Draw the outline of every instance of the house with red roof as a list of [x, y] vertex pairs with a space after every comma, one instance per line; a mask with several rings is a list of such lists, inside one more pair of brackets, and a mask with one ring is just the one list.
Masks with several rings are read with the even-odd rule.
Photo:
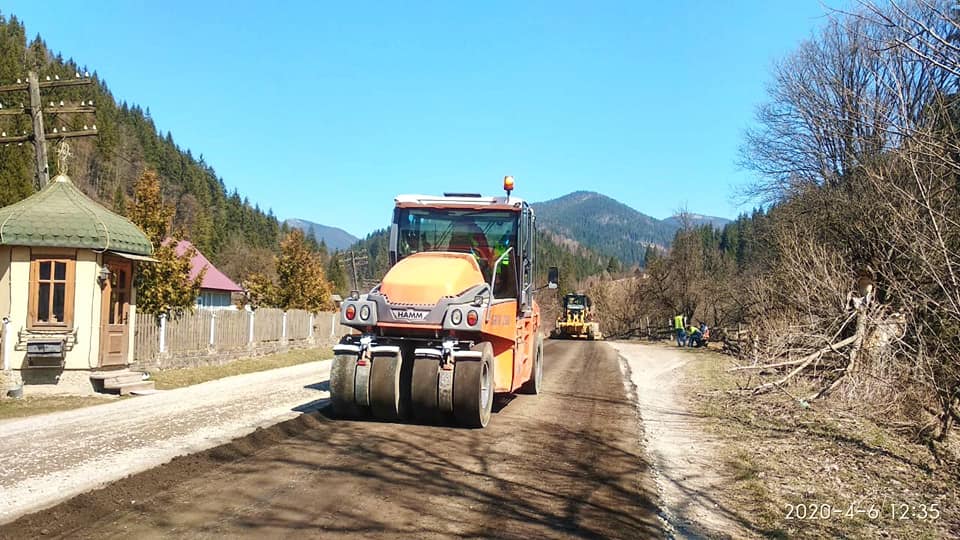
[[180, 240], [175, 249], [177, 254], [182, 255], [192, 248], [196, 249], [191, 261], [191, 268], [190, 277], [192, 281], [206, 268], [202, 281], [200, 294], [197, 299], [197, 308], [217, 310], [224, 309], [236, 309], [236, 305], [232, 301], [232, 293], [242, 293], [243, 289], [217, 268], [198, 250], [187, 240]]

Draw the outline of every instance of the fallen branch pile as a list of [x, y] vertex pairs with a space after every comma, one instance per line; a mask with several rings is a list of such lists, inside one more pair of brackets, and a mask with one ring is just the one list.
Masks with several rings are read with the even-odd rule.
[[873, 307], [870, 291], [859, 297], [848, 295], [849, 314], [832, 336], [825, 336], [825, 344], [811, 350], [809, 346], [793, 344], [781, 349], [781, 354], [773, 355], [771, 362], [759, 363], [759, 352], [762, 347], [756, 333], [746, 331], [728, 332], [723, 341], [725, 351], [742, 359], [750, 358], [752, 362], [748, 365], [740, 365], [730, 368], [729, 372], [748, 372], [760, 375], [780, 375], [777, 379], [740, 389], [754, 395], [780, 389], [801, 375], [810, 375], [823, 382], [822, 388], [805, 399], [810, 400], [822, 398], [839, 386], [848, 373], [855, 370], [863, 352], [865, 339], [870, 327], [871, 313]]

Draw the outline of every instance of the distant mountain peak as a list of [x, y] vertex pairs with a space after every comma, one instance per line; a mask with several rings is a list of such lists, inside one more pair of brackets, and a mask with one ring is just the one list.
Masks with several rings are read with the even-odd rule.
[[360, 239], [341, 229], [336, 227], [324, 225], [301, 219], [295, 218], [284, 220], [285, 225], [302, 230], [306, 234], [311, 235], [315, 238], [317, 242], [323, 242], [332, 251], [339, 251], [344, 250], [356, 243]]
[[[679, 217], [673, 216], [664, 220], [658, 220], [606, 195], [597, 192], [580, 190], [546, 201], [533, 204], [540, 225], [561, 237], [609, 257], [615, 257], [627, 265], [642, 264], [648, 245], [669, 246], [676, 232], [681, 226]], [[694, 226], [709, 224], [719, 228], [730, 220], [692, 213], [685, 215]]]
[[[732, 221], [726, 218], [705, 215], [693, 213], [687, 213], [685, 216], [691, 226], [697, 227], [709, 224], [715, 228], [721, 228]], [[676, 214], [662, 221], [678, 228], [682, 227], [682, 219], [680, 214]]]

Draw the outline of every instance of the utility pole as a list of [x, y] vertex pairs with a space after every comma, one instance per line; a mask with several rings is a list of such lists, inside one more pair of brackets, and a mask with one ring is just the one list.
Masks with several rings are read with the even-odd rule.
[[[50, 77], [41, 82], [37, 72], [30, 70], [25, 83], [18, 79], [16, 84], [0, 86], [0, 94], [27, 91], [29, 99], [29, 107], [3, 110], [0, 103], [0, 116], [21, 115], [29, 115], [32, 122], [32, 133], [7, 136], [5, 131], [0, 134], [0, 144], [30, 142], [34, 145], [35, 155], [36, 184], [38, 189], [44, 187], [49, 181], [49, 170], [46, 143], [48, 139], [61, 140], [78, 137], [94, 136], [98, 134], [95, 123], [91, 129], [84, 125], [82, 130], [73, 128], [69, 129], [62, 125], [48, 133], [44, 127], [41, 89], [88, 85], [93, 82], [86, 73], [82, 78], [78, 72], [73, 79], [61, 79], [57, 75], [52, 81]], [[52, 100], [47, 111], [51, 115], [72, 114], [94, 114], [96, 111], [90, 99], [89, 106], [85, 100], [78, 106], [65, 106], [61, 100], [58, 108]]]
[[358, 278], [356, 262], [356, 257], [355, 252], [351, 251], [352, 274], [353, 276], [353, 290], [359, 290], [358, 283]]
[[30, 104], [30, 113], [32, 120], [33, 129], [37, 179], [40, 189], [49, 182], [48, 160], [47, 156], [45, 133], [43, 123], [42, 110], [40, 98], [39, 81], [36, 71], [28, 71], [28, 77]]
[[349, 253], [352, 271], [353, 283], [353, 290], [360, 290], [360, 282], [358, 270], [358, 262], [364, 268], [369, 257], [365, 254], [358, 255], [356, 252], [351, 250]]

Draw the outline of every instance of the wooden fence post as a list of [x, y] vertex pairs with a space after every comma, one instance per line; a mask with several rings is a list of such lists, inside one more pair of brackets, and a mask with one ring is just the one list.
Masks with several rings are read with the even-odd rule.
[[215, 311], [211, 311], [209, 339], [209, 348], [214, 350], [215, 346], [215, 331], [216, 313]]
[[159, 342], [159, 353], [166, 353], [166, 324], [167, 314], [161, 314], [160, 317]]
[[287, 339], [287, 311], [282, 311], [281, 328], [281, 342], [285, 342]]
[[314, 334], [314, 315], [312, 312], [309, 314], [308, 333], [308, 339], [313, 342]]
[[253, 345], [255, 337], [255, 313], [252, 309], [249, 313], [249, 318], [248, 341], [248, 345]]

